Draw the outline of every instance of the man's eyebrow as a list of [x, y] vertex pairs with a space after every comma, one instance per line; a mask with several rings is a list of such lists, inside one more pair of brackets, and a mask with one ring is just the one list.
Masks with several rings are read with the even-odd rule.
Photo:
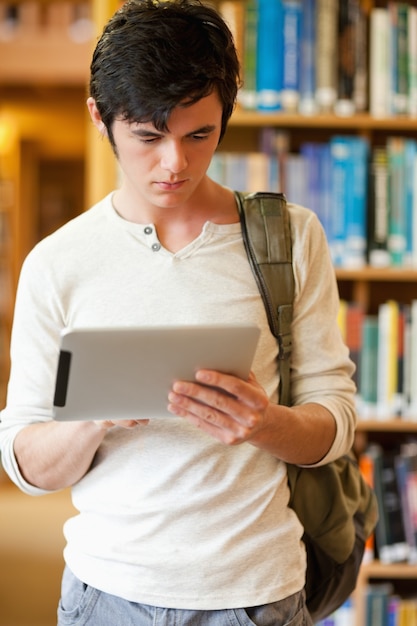
[[[155, 129], [149, 128], [138, 127], [131, 130], [136, 135], [140, 137], [159, 137], [165, 133], [159, 131]], [[208, 124], [196, 129], [191, 131], [186, 135], [189, 136], [200, 134], [208, 134], [216, 130], [216, 125]]]
[[143, 137], [148, 137], [152, 136], [156, 137], [161, 135], [162, 133], [156, 130], [155, 130], [148, 128], [137, 127], [132, 129], [132, 133], [138, 136]]
[[207, 125], [201, 127], [189, 133], [189, 135], [202, 134], [206, 134], [214, 131], [215, 129], [216, 131], [216, 125], [207, 124]]

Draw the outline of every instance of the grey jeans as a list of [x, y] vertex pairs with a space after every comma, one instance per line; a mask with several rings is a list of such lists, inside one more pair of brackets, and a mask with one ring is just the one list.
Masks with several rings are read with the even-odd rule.
[[283, 600], [270, 604], [248, 608], [205, 611], [185, 610], [156, 607], [130, 602], [98, 590], [85, 584], [76, 578], [67, 567], [64, 572], [62, 584], [62, 594], [58, 609], [58, 626], [250, 626], [312, 626], [313, 623], [305, 605], [304, 592], [299, 592]]

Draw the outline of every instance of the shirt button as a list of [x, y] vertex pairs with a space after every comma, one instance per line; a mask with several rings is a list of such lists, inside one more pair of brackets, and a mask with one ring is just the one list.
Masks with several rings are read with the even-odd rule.
[[148, 226], [144, 228], [144, 233], [147, 235], [152, 234], [153, 230], [152, 227]]
[[152, 250], [156, 252], [160, 250], [161, 246], [159, 243], [155, 243], [153, 244], [152, 245]]

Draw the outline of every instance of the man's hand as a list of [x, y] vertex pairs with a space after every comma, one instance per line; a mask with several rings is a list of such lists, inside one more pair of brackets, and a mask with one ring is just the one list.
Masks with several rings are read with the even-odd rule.
[[236, 445], [250, 440], [256, 434], [266, 426], [269, 401], [264, 391], [257, 381], [252, 372], [246, 382], [236, 377], [209, 370], [199, 370], [196, 375], [196, 382], [175, 381], [169, 396], [168, 410], [177, 416], [183, 417], [220, 441], [228, 445]]

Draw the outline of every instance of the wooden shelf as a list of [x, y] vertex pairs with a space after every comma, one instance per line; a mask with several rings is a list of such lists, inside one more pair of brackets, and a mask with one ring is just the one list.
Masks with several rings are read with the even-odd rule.
[[368, 579], [370, 578], [393, 579], [417, 579], [417, 564], [400, 563], [384, 564], [379, 561], [375, 561], [368, 564], [363, 564], [361, 575]]
[[376, 118], [366, 113], [345, 117], [338, 116], [332, 113], [309, 116], [304, 116], [299, 114], [279, 113], [272, 113], [244, 110], [239, 107], [237, 107], [230, 121], [230, 126], [249, 127], [257, 127], [274, 126], [282, 128], [311, 128], [334, 129], [358, 131], [359, 130], [387, 130], [391, 132], [400, 131], [417, 131], [417, 117], [399, 116], [395, 116], [384, 118]]
[[362, 432], [372, 432], [417, 433], [417, 415], [416, 417], [416, 421], [402, 418], [401, 417], [388, 420], [376, 419], [369, 419], [358, 418], [357, 426], [356, 430]]
[[368, 266], [360, 269], [336, 268], [336, 276], [338, 280], [383, 282], [404, 282], [417, 283], [417, 269], [396, 267], [376, 268]]

